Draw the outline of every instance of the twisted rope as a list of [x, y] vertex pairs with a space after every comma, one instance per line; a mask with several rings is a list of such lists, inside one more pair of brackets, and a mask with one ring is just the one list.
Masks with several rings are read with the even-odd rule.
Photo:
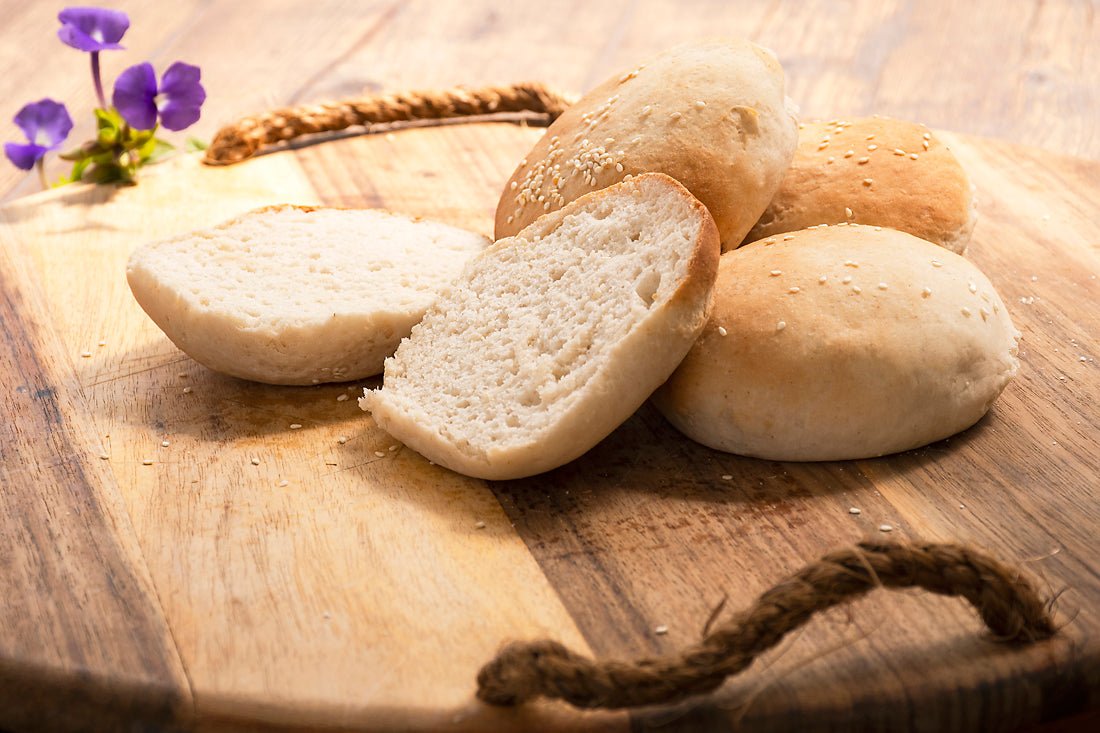
[[227, 165], [242, 161], [270, 147], [285, 144], [304, 135], [338, 132], [356, 126], [368, 126], [373, 124], [445, 119], [506, 113], [528, 112], [544, 116], [547, 125], [575, 101], [573, 97], [556, 92], [539, 83], [521, 83], [504, 86], [491, 86], [473, 89], [458, 88], [446, 90], [418, 91], [372, 95], [337, 101], [283, 108], [256, 116], [244, 118], [219, 130], [206, 152], [204, 163], [211, 165]]
[[562, 699], [580, 708], [621, 708], [674, 702], [686, 697], [715, 690], [728, 677], [744, 670], [759, 656], [820, 611], [853, 600], [880, 586], [891, 589], [920, 588], [936, 594], [963, 597], [975, 607], [985, 624], [1002, 641], [1028, 643], [1050, 637], [1056, 630], [1045, 603], [1018, 571], [973, 548], [948, 544], [900, 544], [867, 542], [826, 555], [761, 595], [754, 605], [713, 630], [701, 642], [673, 655], [630, 662], [590, 660], [551, 640], [509, 644], [478, 672], [478, 698], [493, 705], [515, 705], [538, 696]]

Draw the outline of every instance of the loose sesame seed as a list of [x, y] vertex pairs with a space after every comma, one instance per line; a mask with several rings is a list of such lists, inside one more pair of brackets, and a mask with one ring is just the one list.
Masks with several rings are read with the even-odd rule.
[[978, 309], [983, 321], [989, 320], [988, 319], [991, 314], [987, 308], [983, 307]]
[[337, 442], [342, 445], [343, 444], [347, 444], [345, 443], [349, 440], [347, 436], [340, 436], [337, 438]]
[[848, 218], [853, 218], [854, 214], [854, 213], [850, 207], [845, 207], [845, 216]]
[[827, 275], [821, 275], [818, 279], [819, 284], [820, 283], [824, 283], [828, 280]]
[[846, 260], [844, 264], [845, 266], [854, 268], [858, 268], [859, 266], [858, 262], [851, 260]]
[[906, 154], [905, 151], [899, 148], [895, 148], [893, 151], [894, 155], [900, 156], [904, 156]]
[[971, 316], [971, 312], [969, 308], [965, 307], [962, 307], [960, 313], [965, 317], [969, 317]]
[[974, 282], [969, 282], [968, 285], [968, 290], [972, 293], [977, 293], [978, 288]]
[[700, 110], [706, 107], [706, 102], [702, 100], [698, 100], [694, 103], [694, 107], [699, 110]]
[[106, 346], [106, 340], [100, 340], [98, 343], [99, 348], [100, 347], [102, 347]]
[[872, 140], [875, 138], [875, 134], [868, 134], [865, 139], [868, 140]]
[[109, 460], [110, 456], [109, 455], [105, 453], [101, 453], [98, 457], [102, 460]]
[[828, 164], [832, 164], [835, 160], [835, 157], [831, 156], [827, 159], [826, 163]]
[[518, 185], [518, 181], [512, 181], [510, 184], [510, 189], [513, 190], [517, 189]]
[[641, 111], [641, 115], [649, 115], [652, 110], [652, 109], [651, 105], [645, 105]]
[[889, 524], [881, 524], [878, 529], [882, 532], [890, 532], [893, 530], [893, 526]]
[[289, 485], [289, 481], [285, 479], [284, 479], [280, 481], [278, 485], [281, 487], [285, 487]]
[[483, 529], [486, 527], [486, 523], [483, 521], [478, 520], [474, 525], [476, 529]]
[[929, 140], [931, 139], [931, 135], [929, 132], [925, 132], [922, 136], [924, 140]]
[[1080, 356], [1078, 359], [1079, 362], [1087, 362], [1087, 357], [1085, 356]]
[[142, 464], [146, 466], [148, 466], [153, 465], [154, 461], [151, 459], [145, 458], [147, 459], [143, 459]]
[[888, 283], [884, 282], [879, 282], [877, 286], [879, 290], [887, 290], [889, 286], [888, 287]]
[[825, 149], [829, 146], [829, 142], [827, 141], [823, 141], [818, 145], [817, 149], [820, 151]]
[[681, 113], [677, 111], [678, 112], [672, 112], [670, 116], [673, 121], [677, 121], [678, 120], [682, 117]]
[[908, 157], [913, 160], [918, 160], [919, 156], [917, 153], [910, 153]]
[[873, 151], [878, 149], [879, 146], [876, 144], [871, 144], [867, 146], [867, 150], [873, 152]]
[[616, 171], [620, 173], [624, 172], [624, 167], [622, 163], [616, 163]]
[[934, 259], [931, 262], [932, 266], [937, 268], [942, 267], [942, 262], [938, 260]]
[[865, 157], [862, 157], [857, 160], [857, 164], [862, 165], [867, 164], [869, 161], [869, 157], [863, 156]]
[[852, 288], [852, 292], [855, 294], [860, 294], [862, 291], [861, 287], [857, 285], [853, 285]]
[[783, 237], [783, 241], [789, 241], [794, 239], [795, 237], [792, 235], [787, 235]]
[[796, 286], [792, 286], [794, 287], [789, 288], [788, 292], [792, 294], [796, 294], [800, 292], [800, 287]]
[[375, 451], [374, 453], [376, 457], [385, 457], [386, 453], [382, 451]]
[[164, 440], [161, 442], [161, 446], [164, 447], [168, 447], [170, 446], [170, 442], [168, 440]]
[[719, 326], [717, 329], [719, 335], [723, 336], [723, 337], [728, 335], [728, 331], [725, 327]]
[[782, 270], [774, 269], [776, 270], [771, 270], [769, 274], [774, 277], [779, 276], [782, 274]]
[[260, 464], [260, 459], [257, 457], [252, 457], [251, 460], [251, 464], [255, 466], [261, 465]]
[[925, 287], [922, 291], [922, 297], [926, 297], [925, 298], [929, 297], [932, 293], [931, 289], [927, 287]]
[[851, 283], [853, 278], [849, 275], [850, 276], [845, 276], [842, 280], [842, 284], [847, 284]]
[[777, 331], [781, 331], [785, 329], [787, 325], [785, 321], [781, 320], [777, 322], [776, 329]]
[[844, 154], [845, 159], [846, 158], [851, 158], [854, 154], [854, 150], [847, 150]]
[[79, 355], [84, 358], [88, 358], [92, 356], [92, 353], [89, 351], [84, 351]]
[[336, 401], [341, 402], [345, 401], [349, 398], [347, 394], [341, 394], [337, 396]]
[[926, 140], [922, 142], [922, 146], [925, 151], [926, 151], [930, 149], [930, 145], [929, 141]]
[[849, 511], [849, 513], [853, 515], [857, 515], [861, 514], [861, 510], [859, 508], [855, 507], [850, 507], [848, 511]]
[[303, 425], [296, 423], [292, 423], [294, 424], [290, 424], [289, 428], [293, 430], [301, 429]]
[[189, 394], [193, 391], [192, 387], [188, 386], [189, 387], [184, 387], [182, 391], [183, 391], [184, 394]]
[[660, 625], [655, 627], [654, 633], [658, 635], [662, 635], [667, 634], [668, 630], [668, 625]]
[[729, 474], [725, 474], [720, 477], [724, 480], [732, 480], [733, 476]]

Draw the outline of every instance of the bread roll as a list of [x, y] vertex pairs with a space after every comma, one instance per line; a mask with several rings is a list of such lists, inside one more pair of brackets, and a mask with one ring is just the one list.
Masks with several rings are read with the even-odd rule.
[[490, 479], [518, 478], [549, 470], [582, 455], [633, 413], [670, 374], [684, 356], [706, 322], [719, 254], [717, 231], [707, 210], [684, 188], [667, 176], [649, 173], [583, 197], [532, 224], [515, 237], [503, 239], [471, 261], [461, 279], [438, 300], [386, 364], [383, 388], [366, 391], [360, 403], [381, 427], [431, 460], [466, 475]]
[[717, 225], [724, 249], [737, 246], [772, 198], [792, 158], [797, 140], [797, 125], [784, 93], [784, 76], [773, 53], [746, 41], [712, 41], [677, 46], [626, 73], [618, 74], [588, 93], [554, 122], [512, 175], [497, 206], [495, 231], [497, 239], [514, 234], [548, 211], [555, 211], [584, 194], [646, 171], [663, 172], [678, 180], [707, 206]]
[[945, 142], [921, 124], [879, 117], [841, 121], [804, 123], [800, 130], [798, 148], [789, 171], [770, 204], [744, 241], [750, 242], [820, 224], [853, 223], [882, 226], [907, 232], [961, 254], [966, 250], [975, 221], [972, 187], [966, 173]]
[[234, 376], [274, 384], [310, 384], [357, 379], [377, 373], [443, 287], [458, 276], [467, 259], [489, 243], [485, 237], [440, 223], [411, 219], [382, 211], [279, 206], [251, 212], [217, 226], [144, 246], [132, 253], [126, 275], [135, 298], [152, 319], [179, 348], [210, 369]]
[[1017, 371], [1017, 333], [995, 288], [972, 263], [940, 247], [902, 232], [855, 225], [840, 225], [810, 229], [757, 242], [721, 256], [712, 318], [689, 355], [654, 398], [659, 409], [676, 427], [694, 440], [716, 449], [765, 459], [799, 461], [857, 459], [913, 449], [964, 430], [981, 418]]

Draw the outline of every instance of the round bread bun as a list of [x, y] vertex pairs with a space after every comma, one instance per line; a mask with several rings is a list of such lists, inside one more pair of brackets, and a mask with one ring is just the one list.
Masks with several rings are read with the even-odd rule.
[[969, 261], [933, 244], [898, 231], [856, 225], [838, 225], [805, 230], [748, 245], [721, 256], [712, 315], [701, 336], [675, 373], [653, 398], [669, 421], [690, 438], [718, 450], [773, 460], [806, 461], [868, 458], [919, 447], [967, 429], [981, 418], [1017, 371], [1017, 333], [1003, 303], [986, 277]]
[[792, 159], [797, 141], [797, 123], [785, 94], [783, 72], [773, 53], [746, 41], [712, 41], [675, 46], [629, 72], [616, 75], [582, 97], [550, 126], [507, 182], [496, 212], [495, 237], [513, 236], [544, 213], [557, 210], [581, 196], [644, 172], [662, 172], [681, 182], [710, 210], [718, 228], [724, 251], [738, 245], [771, 200]]
[[975, 221], [972, 187], [966, 173], [947, 145], [924, 125], [881, 117], [854, 120], [804, 123], [800, 127], [798, 148], [792, 164], [771, 203], [745, 239], [746, 243], [820, 224], [854, 223], [887, 227], [910, 233], [961, 255], [966, 249]]

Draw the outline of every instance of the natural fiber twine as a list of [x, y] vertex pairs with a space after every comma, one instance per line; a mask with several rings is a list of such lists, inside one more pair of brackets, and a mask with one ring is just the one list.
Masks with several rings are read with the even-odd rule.
[[629, 662], [590, 660], [551, 640], [508, 644], [478, 673], [478, 698], [493, 705], [515, 705], [539, 696], [562, 699], [580, 708], [622, 708], [675, 702], [685, 697], [715, 690], [728, 677], [746, 669], [755, 658], [776, 645], [788, 633], [806, 623], [815, 613], [857, 598], [878, 587], [891, 589], [920, 588], [936, 594], [962, 597], [973, 605], [988, 628], [1003, 642], [1028, 643], [1050, 637], [1056, 630], [1046, 604], [1020, 572], [971, 547], [951, 544], [908, 544], [865, 542], [857, 546], [833, 552], [808, 565], [763, 594], [752, 606], [714, 628], [701, 642], [672, 655]]
[[243, 161], [271, 147], [285, 144], [301, 136], [337, 132], [353, 127], [386, 123], [440, 120], [507, 113], [528, 112], [543, 115], [546, 124], [554, 120], [576, 100], [537, 82], [469, 89], [461, 88], [445, 90], [419, 91], [372, 95], [330, 102], [289, 107], [242, 119], [219, 130], [205, 154], [204, 163], [211, 165], [227, 165]]

